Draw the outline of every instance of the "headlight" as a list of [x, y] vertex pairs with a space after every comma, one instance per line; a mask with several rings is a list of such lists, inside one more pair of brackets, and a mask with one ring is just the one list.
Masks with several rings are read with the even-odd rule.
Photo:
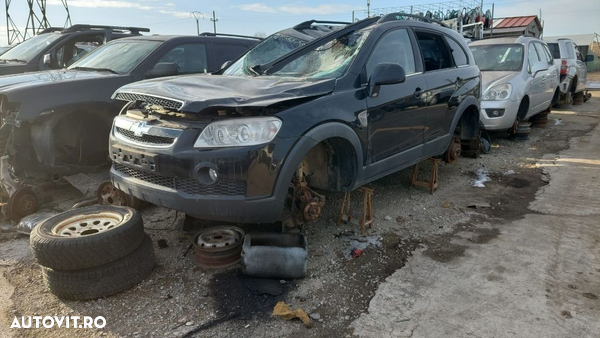
[[194, 148], [204, 148], [227, 147], [257, 145], [267, 143], [274, 139], [281, 127], [282, 121], [274, 117], [257, 117], [255, 118], [243, 118], [220, 121], [209, 124], [203, 131], [194, 144]]
[[497, 85], [487, 90], [483, 97], [484, 102], [485, 101], [495, 101], [506, 100], [510, 98], [512, 91], [512, 85], [508, 84], [500, 84], [502, 85]]

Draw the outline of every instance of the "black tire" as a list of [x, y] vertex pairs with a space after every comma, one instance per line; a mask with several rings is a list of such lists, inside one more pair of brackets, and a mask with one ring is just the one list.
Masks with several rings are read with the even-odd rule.
[[[34, 255], [40, 265], [57, 270], [76, 270], [99, 266], [114, 261], [127, 255], [137, 248], [141, 243], [144, 237], [143, 221], [136, 210], [125, 207], [96, 205], [68, 211], [52, 217], [40, 224], [30, 234], [30, 245]], [[87, 217], [92, 220], [99, 215], [108, 215], [114, 218], [113, 225], [100, 232], [73, 237], [66, 237], [53, 233], [52, 229], [65, 229], [65, 221], [72, 222], [76, 221], [82, 227], [85, 219], [77, 221], [76, 217]], [[119, 214], [122, 218], [119, 222]], [[88, 232], [94, 229], [83, 231]]]
[[100, 298], [114, 294], [125, 290], [137, 284], [149, 276], [155, 264], [155, 260], [152, 239], [147, 235], [144, 234], [142, 244], [131, 253], [113, 262], [100, 266], [81, 270], [63, 271], [55, 270], [42, 266], [43, 278], [50, 291], [59, 298], [67, 300], [84, 300]]

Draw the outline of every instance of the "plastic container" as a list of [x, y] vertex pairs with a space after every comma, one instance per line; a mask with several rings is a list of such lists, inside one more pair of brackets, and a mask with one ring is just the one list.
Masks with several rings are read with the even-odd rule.
[[264, 233], [250, 233], [245, 236], [242, 248], [242, 272], [246, 275], [253, 277], [287, 279], [305, 278], [307, 270], [307, 251], [308, 249], [306, 237], [300, 234]]

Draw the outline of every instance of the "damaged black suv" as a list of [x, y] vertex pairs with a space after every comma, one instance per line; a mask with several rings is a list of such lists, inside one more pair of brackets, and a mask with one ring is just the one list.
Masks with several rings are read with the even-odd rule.
[[345, 25], [310, 21], [272, 35], [218, 74], [145, 81], [125, 86], [116, 91], [115, 97], [130, 101], [115, 119], [109, 143], [113, 164], [111, 174], [114, 185], [123, 191], [154, 204], [178, 210], [197, 218], [235, 222], [270, 223], [282, 219], [290, 210], [284, 207], [288, 200], [292, 213], [309, 222], [318, 218], [324, 201], [312, 188], [335, 191], [348, 191], [433, 156], [444, 156], [449, 163], [459, 154], [461, 141], [468, 145], [479, 138], [480, 73], [462, 36], [438, 23], [409, 20], [398, 13]]

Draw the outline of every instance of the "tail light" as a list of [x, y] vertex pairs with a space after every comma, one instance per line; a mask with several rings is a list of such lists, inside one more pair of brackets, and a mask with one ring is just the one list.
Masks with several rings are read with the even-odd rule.
[[563, 59], [561, 61], [561, 65], [560, 74], [562, 75], [566, 75], [567, 73], [567, 60]]

